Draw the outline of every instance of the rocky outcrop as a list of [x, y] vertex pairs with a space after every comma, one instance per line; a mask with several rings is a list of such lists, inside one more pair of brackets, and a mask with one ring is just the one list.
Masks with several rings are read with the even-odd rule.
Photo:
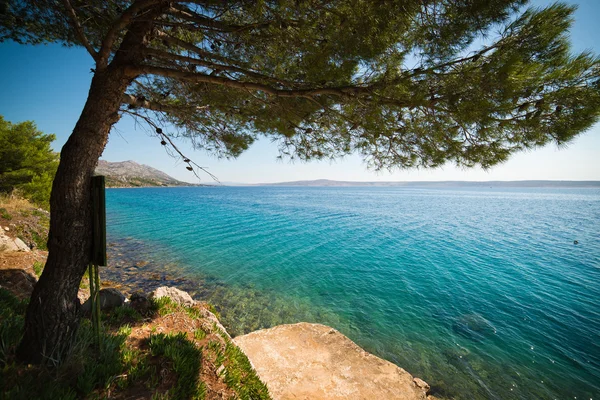
[[345, 336], [336, 330], [321, 324], [299, 323], [291, 325], [283, 325], [237, 337], [233, 340], [246, 354], [256, 370], [261, 380], [266, 383], [274, 400], [283, 399], [371, 399], [425, 400], [433, 397], [427, 395], [428, 385], [420, 379], [414, 378], [406, 371], [391, 363], [366, 352]]
[[13, 238], [7, 235], [4, 231], [9, 229], [0, 227], [0, 252], [7, 251], [20, 251], [29, 252], [30, 248], [19, 238]]
[[[211, 330], [211, 326], [213, 325], [223, 332], [226, 336], [230, 338], [229, 334], [215, 315], [200, 303], [192, 299], [192, 297], [186, 292], [176, 288], [163, 286], [158, 288], [150, 294], [150, 298], [154, 298], [157, 299], [163, 297], [168, 297], [173, 301], [178, 304], [190, 307], [197, 305], [201, 305], [197, 310], [200, 314], [206, 329]], [[132, 296], [132, 303], [134, 300]]]
[[196, 304], [196, 303], [188, 293], [174, 287], [168, 287], [164, 286], [156, 289], [149, 297], [154, 298], [169, 297], [173, 301], [178, 304], [190, 307]]

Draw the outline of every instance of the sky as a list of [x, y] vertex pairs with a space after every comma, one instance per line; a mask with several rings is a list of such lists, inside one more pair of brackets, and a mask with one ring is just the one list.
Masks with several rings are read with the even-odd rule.
[[[486, 171], [479, 169], [460, 169], [450, 165], [431, 170], [400, 170], [379, 172], [368, 169], [359, 156], [354, 155], [332, 162], [291, 163], [277, 160], [278, 147], [267, 138], [261, 139], [235, 160], [218, 159], [204, 152], [194, 151], [185, 142], [177, 144], [186, 155], [218, 177], [221, 182], [264, 183], [320, 179], [352, 181], [438, 181], [451, 180], [474, 181], [503, 180], [600, 180], [600, 122], [573, 140], [566, 148], [558, 149], [554, 143], [540, 149], [513, 155], [507, 162]], [[85, 102], [92, 76], [93, 60], [83, 48], [67, 48], [55, 45], [27, 46], [5, 41], [0, 44], [0, 115], [13, 124], [32, 119], [44, 133], [54, 133], [58, 138], [52, 145], [58, 152], [73, 129]], [[132, 160], [159, 169], [180, 180], [198, 184], [198, 179], [185, 169], [185, 164], [167, 155], [156, 137], [152, 137], [129, 117], [125, 116], [114, 127], [101, 159], [112, 161]], [[566, 1], [579, 6], [571, 32], [571, 39], [574, 53], [589, 50], [600, 56], [600, 30], [597, 17], [600, 13], [600, 0]], [[553, 2], [542, 0], [535, 0], [532, 5], [543, 6]], [[209, 176], [200, 174], [203, 184], [212, 182]]]

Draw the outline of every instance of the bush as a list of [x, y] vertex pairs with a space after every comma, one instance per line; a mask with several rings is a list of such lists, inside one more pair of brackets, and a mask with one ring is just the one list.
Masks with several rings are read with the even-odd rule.
[[58, 166], [58, 156], [50, 147], [51, 142], [55, 140], [55, 135], [45, 134], [37, 129], [34, 123], [30, 121], [14, 124], [10, 123], [0, 116], [0, 192], [9, 193], [15, 190], [20, 191], [28, 199], [42, 207], [49, 208], [49, 200], [52, 183]]

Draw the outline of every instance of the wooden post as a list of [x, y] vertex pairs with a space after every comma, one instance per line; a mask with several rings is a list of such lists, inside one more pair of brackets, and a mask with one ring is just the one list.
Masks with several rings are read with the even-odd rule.
[[105, 176], [94, 176], [92, 179], [92, 215], [93, 213], [92, 233], [93, 241], [91, 259], [89, 267], [89, 274], [90, 296], [92, 323], [98, 347], [101, 339], [100, 332], [100, 303], [99, 292], [100, 288], [99, 271], [98, 266], [106, 266], [107, 262], [106, 255], [106, 224], [105, 201]]

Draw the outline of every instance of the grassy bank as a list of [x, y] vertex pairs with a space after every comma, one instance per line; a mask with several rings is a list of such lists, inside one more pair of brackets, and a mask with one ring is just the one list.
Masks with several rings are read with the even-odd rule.
[[269, 399], [267, 387], [257, 377], [245, 355], [232, 343], [227, 334], [219, 329], [215, 323], [204, 317], [206, 306], [182, 307], [165, 298], [150, 302], [143, 312], [126, 306], [102, 314], [103, 327], [99, 344], [95, 340], [90, 320], [83, 319], [71, 354], [66, 362], [59, 366], [42, 366], [20, 365], [15, 358], [15, 348], [20, 339], [27, 300], [21, 301], [4, 289], [0, 289], [0, 367], [3, 378], [0, 383], [2, 398], [19, 399], [95, 399], [100, 398], [203, 399], [220, 398], [243, 399]]
[[11, 236], [20, 238], [26, 244], [32, 248], [43, 250], [47, 250], [47, 241], [50, 218], [49, 212], [36, 206], [24, 198], [12, 195], [0, 194], [0, 226], [10, 229], [6, 233]]

